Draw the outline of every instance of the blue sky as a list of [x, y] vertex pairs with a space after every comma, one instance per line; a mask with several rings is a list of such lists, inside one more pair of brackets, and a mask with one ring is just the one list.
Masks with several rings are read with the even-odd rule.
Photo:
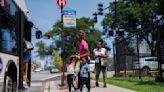
[[[29, 20], [31, 20], [35, 25], [38, 28], [44, 32], [46, 32], [52, 29], [53, 24], [58, 20], [60, 20], [60, 10], [56, 3], [56, 0], [25, 0], [26, 2], [27, 7], [29, 11]], [[100, 3], [104, 3], [104, 6], [106, 6], [108, 5], [110, 1], [114, 1], [112, 0], [67, 0], [67, 4], [65, 8], [66, 9], [71, 9], [76, 10], [78, 19], [79, 18], [82, 17], [93, 17], [93, 15], [92, 14], [97, 11], [97, 4]], [[99, 23], [96, 24], [96, 27], [101, 30], [100, 20]], [[35, 44], [35, 43], [40, 40], [37, 40], [34, 38], [36, 37], [32, 37], [33, 41], [33, 44]], [[50, 40], [43, 40], [47, 42], [47, 44], [51, 42]], [[99, 20], [103, 19], [101, 18], [103, 17], [99, 17]], [[33, 36], [35, 32], [34, 31], [36, 30], [33, 30]]]
[[[30, 12], [29, 15], [29, 19], [34, 22], [34, 23], [37, 27], [43, 31], [47, 31], [51, 29], [54, 22], [57, 22], [55, 21], [60, 20], [60, 10], [56, 3], [56, 0], [26, 0], [27, 8], [28, 8]], [[65, 8], [66, 9], [73, 9], [77, 11], [77, 16], [78, 18], [83, 17], [92, 17], [92, 14], [97, 11], [97, 4], [102, 2], [103, 3], [107, 6], [109, 1], [114, 1], [112, 0], [67, 0], [67, 4]]]

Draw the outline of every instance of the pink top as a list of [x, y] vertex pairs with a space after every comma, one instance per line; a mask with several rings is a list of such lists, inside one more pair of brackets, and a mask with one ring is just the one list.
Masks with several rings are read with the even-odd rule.
[[[80, 44], [79, 49], [80, 56], [86, 53], [85, 50], [88, 50], [88, 43], [84, 40], [82, 40]], [[88, 54], [88, 59], [90, 59], [90, 56]]]

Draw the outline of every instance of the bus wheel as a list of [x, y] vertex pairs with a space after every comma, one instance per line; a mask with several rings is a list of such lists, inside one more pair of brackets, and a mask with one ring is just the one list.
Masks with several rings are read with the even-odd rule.
[[17, 83], [15, 79], [14, 81], [14, 78], [11, 76], [5, 76], [4, 80], [5, 78], [4, 83], [4, 92], [16, 92], [17, 87]]

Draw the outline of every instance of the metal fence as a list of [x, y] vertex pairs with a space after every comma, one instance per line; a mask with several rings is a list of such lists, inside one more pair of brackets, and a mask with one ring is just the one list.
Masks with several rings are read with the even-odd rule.
[[[142, 67], [141, 63], [138, 61], [142, 58], [145, 58], [152, 57], [151, 54], [151, 49], [150, 51], [149, 46], [145, 40], [141, 39], [139, 35], [137, 34], [133, 34], [129, 35], [125, 37], [116, 37], [115, 39], [115, 43], [113, 44], [113, 48], [115, 49], [113, 49], [115, 72], [116, 72], [115, 75], [118, 76], [123, 76], [121, 75], [128, 76], [138, 76], [143, 74], [144, 67]], [[148, 73], [149, 72], [149, 68], [148, 67], [146, 71], [145, 69], [145, 73]], [[156, 57], [155, 55], [154, 57]]]

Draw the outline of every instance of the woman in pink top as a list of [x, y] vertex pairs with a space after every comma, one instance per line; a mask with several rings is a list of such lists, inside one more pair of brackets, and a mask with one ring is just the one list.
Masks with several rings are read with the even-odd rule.
[[[89, 61], [90, 58], [90, 52], [89, 52], [88, 43], [85, 40], [84, 38], [85, 38], [86, 34], [83, 30], [80, 30], [80, 33], [78, 37], [76, 37], [80, 44], [79, 44], [79, 48], [78, 49], [79, 49], [79, 54], [76, 56], [81, 59], [81, 60], [82, 61], [82, 58], [87, 58], [88, 61]], [[81, 85], [81, 77], [80, 77], [80, 73], [78, 74], [78, 89], [80, 89], [80, 85]], [[90, 83], [90, 80], [89, 80], [89, 83]], [[82, 62], [81, 63], [82, 63]], [[87, 62], [88, 63], [88, 62]]]
[[80, 30], [79, 39], [80, 44], [79, 47], [79, 54], [80, 58], [87, 57], [88, 57], [88, 61], [90, 58], [90, 54], [88, 46], [88, 44], [85, 40], [84, 37], [85, 39], [86, 33], [82, 30]]

